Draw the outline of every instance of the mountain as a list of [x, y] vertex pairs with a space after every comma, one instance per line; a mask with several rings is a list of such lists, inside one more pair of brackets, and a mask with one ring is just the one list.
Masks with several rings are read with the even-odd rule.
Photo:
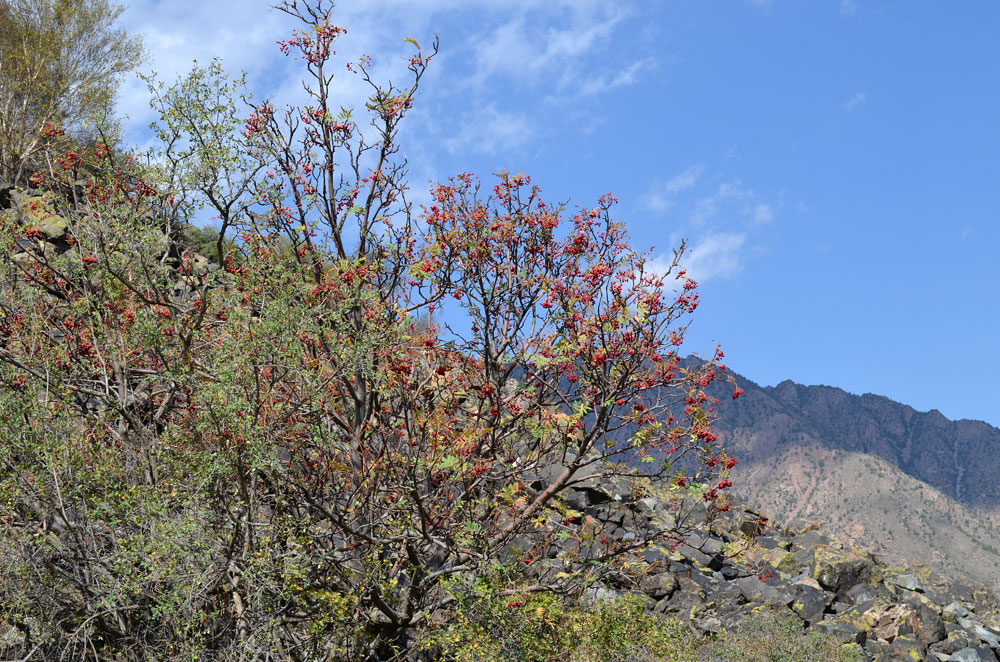
[[773, 387], [762, 387], [739, 375], [734, 375], [745, 392], [738, 400], [720, 396], [718, 437], [741, 460], [734, 475], [736, 493], [783, 522], [806, 517], [837, 536], [898, 562], [921, 562], [940, 571], [1000, 590], [1000, 430], [980, 421], [951, 421], [935, 410], [924, 412], [873, 394], [858, 396], [830, 386], [804, 386], [787, 380]]

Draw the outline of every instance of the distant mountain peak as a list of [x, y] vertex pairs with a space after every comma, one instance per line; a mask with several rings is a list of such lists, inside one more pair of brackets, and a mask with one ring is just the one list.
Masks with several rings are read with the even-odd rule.
[[737, 400], [720, 397], [716, 433], [740, 460], [735, 488], [755, 506], [772, 512], [779, 518], [808, 515], [842, 536], [860, 530], [878, 552], [897, 558], [907, 558], [1000, 584], [1000, 430], [982, 421], [950, 420], [936, 409], [923, 412], [879, 394], [855, 395], [836, 387], [820, 385], [807, 386], [788, 380], [764, 388], [730, 370], [745, 393]]

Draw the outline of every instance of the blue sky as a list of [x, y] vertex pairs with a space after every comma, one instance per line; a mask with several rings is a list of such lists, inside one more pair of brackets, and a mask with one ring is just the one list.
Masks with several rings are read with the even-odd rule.
[[[701, 284], [702, 305], [689, 332], [688, 351], [708, 353], [721, 341], [731, 367], [761, 384], [787, 380], [881, 394], [923, 410], [936, 408], [950, 418], [974, 418], [1000, 425], [998, 251], [1000, 244], [1000, 62], [1000, 5], [994, 2], [734, 0], [716, 2], [651, 0], [342, 0], [336, 21], [349, 30], [339, 49], [346, 61], [367, 52], [385, 76], [402, 81], [407, 36], [425, 43], [436, 32], [442, 44], [402, 138], [415, 190], [464, 170], [487, 177], [500, 169], [528, 173], [548, 198], [589, 206], [605, 191], [619, 197], [617, 217], [627, 222], [636, 245], [662, 257], [684, 237], [692, 248], [686, 262]], [[135, 0], [124, 16], [126, 29], [144, 35], [156, 70], [167, 80], [199, 60], [221, 57], [230, 70], [246, 70], [256, 95], [294, 101], [299, 96], [297, 63], [281, 57], [273, 43], [290, 29], [286, 19], [259, 0]], [[129, 115], [128, 138], [139, 145], [148, 140], [146, 94], [131, 80], [124, 85], [121, 109]], [[346, 105], [363, 105], [363, 91], [345, 70], [339, 88]]]

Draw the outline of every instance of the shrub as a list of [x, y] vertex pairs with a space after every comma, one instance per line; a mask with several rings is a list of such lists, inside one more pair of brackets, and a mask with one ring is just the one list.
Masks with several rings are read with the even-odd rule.
[[424, 648], [435, 650], [439, 658], [459, 662], [645, 662], [696, 660], [698, 647], [705, 642], [675, 620], [666, 621], [649, 610], [642, 596], [628, 595], [617, 601], [599, 601], [590, 610], [577, 607], [564, 598], [550, 594], [501, 591], [480, 582], [463, 593], [458, 607], [448, 614], [444, 625], [429, 636], [423, 644]]
[[[519, 590], [530, 575], [537, 591], [571, 595], [637, 547], [682, 534], [685, 510], [721, 499], [732, 463], [715, 442], [707, 386], [722, 372], [711, 361], [685, 368], [677, 352], [697, 303], [696, 284], [673, 263], [668, 273], [653, 273], [613, 216], [611, 195], [586, 210], [548, 204], [526, 176], [501, 173], [491, 188], [466, 173], [434, 189], [432, 206], [419, 216], [406, 201], [405, 161], [398, 156], [397, 134], [435, 49], [413, 53], [407, 87], [378, 86], [364, 60], [353, 69], [371, 88], [365, 123], [331, 104], [329, 58], [340, 29], [331, 23], [331, 3], [299, 0], [279, 6], [303, 24], [281, 48], [302, 58], [313, 94], [308, 106], [279, 111], [267, 100], [250, 106], [237, 132], [230, 98], [204, 108], [213, 128], [210, 149], [174, 152], [176, 167], [223, 174], [193, 181], [113, 155], [105, 148], [61, 154], [48, 142], [47, 198], [67, 221], [67, 235], [43, 241], [28, 220], [0, 219], [0, 246], [19, 253], [1, 273], [0, 492], [9, 529], [0, 563], [1, 609], [39, 659], [122, 659], [389, 660], [412, 652], [415, 640], [455, 602], [450, 581], [493, 580], [515, 540], [523, 573], [505, 577], [502, 591]], [[659, 489], [674, 498], [675, 528], [641, 533], [634, 542], [597, 541], [556, 502], [561, 493], [584, 480], [620, 480], [635, 494]], [[215, 248], [222, 269], [209, 269], [169, 248], [179, 208], [175, 193], [226, 214]], [[211, 77], [194, 76], [163, 104], [164, 113], [202, 95]], [[166, 118], [167, 135], [191, 142], [201, 122]], [[537, 564], [558, 540], [568, 572]], [[247, 174], [228, 158], [237, 152], [258, 162]], [[607, 616], [599, 632], [632, 627]], [[89, 157], [103, 159], [102, 169], [80, 168]], [[592, 562], [575, 571], [571, 562], [583, 555]], [[544, 614], [556, 604], [538, 596]], [[438, 324], [420, 322], [437, 309]]]
[[863, 658], [859, 650], [841, 646], [835, 638], [818, 633], [803, 633], [800, 619], [793, 616], [784, 618], [770, 611], [761, 611], [750, 616], [739, 625], [735, 632], [722, 635], [717, 642], [707, 646], [701, 651], [699, 659], [714, 662], [858, 662]]

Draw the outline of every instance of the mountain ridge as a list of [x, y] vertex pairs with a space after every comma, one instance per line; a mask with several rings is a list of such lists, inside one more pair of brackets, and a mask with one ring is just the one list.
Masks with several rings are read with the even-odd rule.
[[753, 506], [771, 513], [779, 522], [806, 516], [841, 537], [897, 562], [922, 562], [948, 575], [959, 576], [1000, 589], [1000, 492], [995, 477], [1000, 475], [1000, 430], [986, 422], [967, 419], [951, 420], [935, 409], [923, 412], [882, 395], [871, 393], [858, 395], [830, 385], [803, 385], [788, 379], [771, 386], [762, 386], [735, 372], [731, 373], [745, 393], [736, 401], [717, 392], [717, 436], [741, 461], [734, 474], [736, 492]]

